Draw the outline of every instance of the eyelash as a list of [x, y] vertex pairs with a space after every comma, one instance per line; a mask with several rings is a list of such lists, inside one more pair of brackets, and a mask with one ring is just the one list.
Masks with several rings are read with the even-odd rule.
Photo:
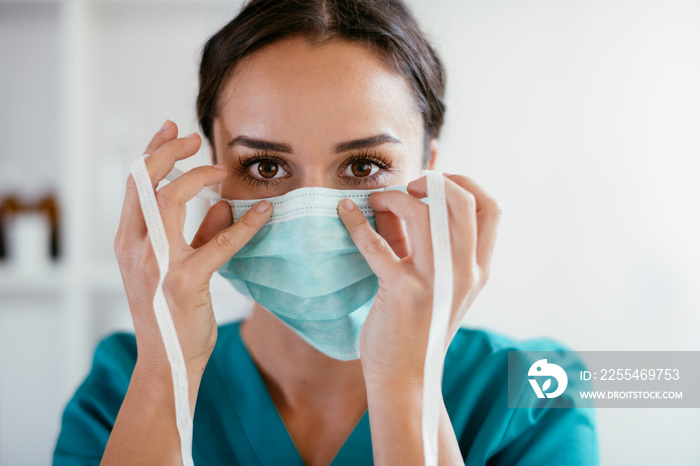
[[286, 170], [287, 164], [285, 160], [280, 157], [262, 151], [249, 155], [245, 155], [240, 157], [237, 162], [237, 168], [242, 178], [249, 183], [256, 186], [269, 186], [279, 182], [284, 178], [279, 178], [267, 180], [261, 179], [251, 176], [248, 172], [248, 168], [258, 162], [273, 162], [279, 164], [282, 168]]
[[[391, 161], [378, 151], [371, 149], [363, 149], [363, 150], [348, 157], [340, 167], [339, 172], [343, 172], [346, 168], [354, 163], [363, 162], [370, 162], [380, 168], [380, 171], [371, 176], [365, 177], [343, 177], [348, 179], [357, 186], [373, 184], [381, 177], [386, 177], [388, 173], [392, 172], [391, 165]], [[277, 183], [285, 178], [279, 178], [266, 180], [257, 178], [252, 176], [248, 173], [248, 168], [258, 162], [273, 162], [279, 164], [283, 169], [287, 170], [287, 162], [282, 158], [266, 152], [262, 151], [249, 155], [241, 156], [237, 162], [237, 168], [242, 178], [251, 184], [258, 186], [269, 186]]]
[[381, 177], [386, 177], [388, 173], [392, 172], [391, 166], [392, 166], [391, 160], [385, 157], [384, 155], [377, 151], [372, 149], [364, 149], [360, 152], [349, 156], [341, 166], [340, 170], [341, 172], [354, 163], [363, 162], [369, 162], [374, 164], [380, 168], [380, 171], [371, 176], [365, 177], [346, 177], [353, 183], [358, 186], [363, 185], [368, 185], [375, 182]]

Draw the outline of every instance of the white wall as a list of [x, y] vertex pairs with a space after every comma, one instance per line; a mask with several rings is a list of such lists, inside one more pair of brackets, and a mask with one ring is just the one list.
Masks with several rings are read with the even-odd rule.
[[[688, 0], [478, 1], [413, 2], [441, 51], [448, 69], [448, 117], [441, 144], [445, 154], [439, 168], [469, 175], [484, 185], [503, 204], [503, 215], [490, 282], [467, 315], [465, 325], [498, 329], [516, 337], [551, 336], [578, 350], [700, 350], [700, 183], [696, 182], [700, 169], [700, 2]], [[597, 411], [603, 465], [700, 464], [700, 409], [601, 409]]]
[[[696, 136], [700, 121], [700, 2], [688, 0], [601, 0], [575, 1], [414, 0], [410, 2], [443, 57], [448, 70], [447, 121], [441, 140], [440, 170], [467, 174], [477, 180], [504, 205], [491, 280], [465, 319], [466, 326], [491, 328], [519, 338], [550, 336], [578, 350], [700, 350], [700, 214], [700, 139]], [[83, 210], [90, 233], [84, 252], [89, 346], [110, 330], [131, 326], [110, 248], [127, 168], [165, 118], [175, 119], [184, 133], [195, 129], [196, 58], [205, 38], [235, 12], [238, 2], [88, 2], [84, 68], [79, 69], [87, 84], [80, 92], [86, 124], [72, 133], [85, 135], [85, 162], [72, 175], [88, 179], [85, 201], [64, 208]], [[35, 3], [1, 1], [0, 6], [0, 135], [6, 146], [0, 158], [0, 193], [8, 189], [36, 192], [35, 186], [70, 184], [59, 164], [73, 159], [52, 150], [52, 141], [58, 140], [60, 53], [59, 2]], [[31, 281], [23, 281], [30, 293], [0, 286], [0, 464], [46, 464], [49, 460], [64, 402], [80, 378], [71, 375], [54, 349], [65, 344], [65, 335], [56, 333], [66, 317], [55, 309], [61, 285], [39, 288], [31, 299]], [[700, 410], [602, 409], [597, 411], [603, 465], [700, 464]], [[242, 302], [218, 282], [214, 298], [222, 321], [242, 313], [228, 305]], [[46, 390], [41, 381], [62, 378], [68, 389]], [[190, 235], [198, 222], [195, 214], [187, 226]], [[17, 176], [35, 169], [37, 176]]]
[[440, 167], [474, 176], [501, 201], [504, 210], [492, 281], [467, 322], [498, 326], [518, 335], [548, 334], [561, 336], [579, 349], [700, 349], [699, 330], [700, 291], [695, 284], [700, 275], [700, 217], [696, 214], [700, 199], [700, 186], [694, 178], [700, 167], [697, 129], [700, 125], [700, 30], [700, 2], [610, 1], [566, 2], [556, 1], [502, 1], [446, 2], [421, 8], [448, 66], [448, 118], [442, 145], [446, 156]]

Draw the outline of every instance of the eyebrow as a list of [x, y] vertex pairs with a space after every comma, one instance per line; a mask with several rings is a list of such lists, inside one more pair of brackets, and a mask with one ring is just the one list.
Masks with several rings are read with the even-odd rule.
[[335, 147], [335, 153], [339, 153], [348, 151], [376, 146], [386, 142], [390, 142], [402, 144], [402, 142], [396, 138], [387, 134], [382, 134], [374, 136], [366, 138], [350, 141], [338, 144]]
[[279, 152], [286, 153], [293, 153], [292, 148], [288, 144], [272, 142], [259, 139], [250, 138], [246, 136], [240, 135], [227, 142], [227, 147], [231, 147], [237, 144], [253, 149]]
[[[228, 142], [227, 147], [231, 147], [237, 144], [253, 149], [270, 151], [293, 154], [293, 151], [290, 145], [286, 144], [247, 137], [248, 136], [239, 135]], [[337, 144], [334, 148], [335, 154], [347, 151], [372, 147], [388, 142], [403, 144], [400, 140], [388, 134], [381, 134], [366, 138], [354, 140]]]

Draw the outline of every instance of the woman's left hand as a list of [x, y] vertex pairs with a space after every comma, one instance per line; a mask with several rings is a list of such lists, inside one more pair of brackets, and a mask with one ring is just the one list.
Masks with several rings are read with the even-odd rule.
[[[379, 290], [362, 330], [360, 341], [360, 353], [366, 381], [410, 383], [422, 384], [429, 329], [432, 312], [434, 279], [433, 256], [428, 208], [420, 199], [427, 197], [427, 182], [424, 176], [407, 185], [408, 194], [398, 191], [373, 192], [369, 200], [376, 213], [376, 232], [351, 201], [344, 199], [339, 206], [339, 214], [357, 246], [378, 278]], [[458, 175], [445, 175], [445, 187], [449, 219], [454, 281], [452, 310], [445, 347], [445, 352], [460, 325], [466, 312], [488, 279], [492, 254], [501, 211], [498, 203], [471, 179]]]

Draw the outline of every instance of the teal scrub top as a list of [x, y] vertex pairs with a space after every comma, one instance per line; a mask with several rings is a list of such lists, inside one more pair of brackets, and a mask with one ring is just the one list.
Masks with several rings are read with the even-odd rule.
[[[487, 465], [524, 465], [591, 466], [598, 465], [598, 446], [593, 409], [581, 407], [561, 408], [542, 407], [508, 408], [508, 351], [558, 351], [569, 349], [551, 339], [534, 339], [517, 341], [492, 331], [461, 328], [453, 339], [446, 355], [443, 380], [443, 396], [466, 466]], [[240, 335], [240, 321], [220, 326], [216, 345], [202, 378], [194, 417], [193, 456], [196, 465], [273, 465], [302, 466], [303, 462]], [[138, 353], [134, 334], [118, 333], [105, 338], [97, 347], [90, 373], [65, 408], [53, 460], [54, 466], [99, 464], [122, 402], [126, 394]], [[373, 461], [368, 412], [366, 411], [332, 462], [332, 466], [371, 465]], [[573, 357], [565, 371], [576, 373], [586, 369], [580, 359]], [[569, 377], [569, 387], [576, 388], [579, 378]], [[566, 393], [555, 399], [566, 404]], [[531, 388], [524, 379], [521, 390]]]

